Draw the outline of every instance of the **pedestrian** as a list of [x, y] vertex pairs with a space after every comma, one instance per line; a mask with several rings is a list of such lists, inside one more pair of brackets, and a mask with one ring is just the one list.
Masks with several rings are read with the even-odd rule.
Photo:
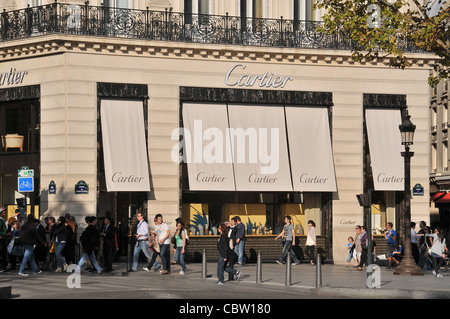
[[218, 229], [220, 236], [217, 246], [219, 253], [218, 263], [217, 268], [217, 279], [218, 277], [217, 285], [224, 285], [224, 272], [234, 275], [236, 280], [239, 280], [241, 273], [228, 264], [230, 257], [232, 252], [229, 245], [228, 228], [224, 223], [220, 224]]
[[[153, 265], [155, 265], [154, 271], [158, 271], [161, 267], [161, 266], [157, 261], [156, 263], [156, 259], [160, 254], [160, 249], [156, 234], [153, 230], [149, 233], [149, 237], [148, 246], [151, 251], [152, 255], [152, 257], [147, 266], [143, 268], [145, 271], [149, 272]], [[154, 220], [155, 225], [157, 225], [157, 220], [155, 217]]]
[[368, 266], [367, 262], [368, 250], [368, 235], [366, 231], [366, 226], [361, 226], [361, 237], [360, 242], [361, 248], [361, 253], [360, 262], [358, 266], [358, 270], [362, 270], [364, 265]]
[[81, 258], [78, 263], [80, 270], [88, 258], [97, 271], [98, 274], [102, 274], [103, 270], [98, 264], [96, 259], [95, 250], [100, 238], [99, 232], [96, 226], [97, 224], [97, 218], [94, 216], [89, 216], [85, 218], [85, 219], [88, 224], [88, 226], [81, 235], [80, 240], [82, 247], [83, 254]]
[[419, 266], [422, 270], [426, 264], [426, 270], [432, 270], [432, 267], [430, 254], [430, 250], [432, 246], [433, 242], [433, 235], [429, 226], [425, 226], [424, 229], [424, 234], [423, 236], [424, 240], [422, 246], [420, 247], [423, 251], [422, 259], [421, 260], [419, 264]]
[[234, 217], [237, 229], [236, 236], [236, 240], [235, 251], [238, 257], [238, 261], [237, 265], [241, 266], [244, 262], [244, 251], [246, 238], [245, 235], [245, 226], [242, 222], [240, 216], [236, 216]]
[[430, 250], [430, 254], [432, 262], [433, 268], [432, 272], [435, 277], [443, 277], [443, 275], [439, 273], [439, 268], [443, 265], [446, 253], [448, 254], [448, 249], [446, 246], [446, 235], [442, 228], [436, 228], [433, 237], [433, 241], [432, 246]]
[[421, 221], [419, 224], [419, 230], [416, 234], [417, 238], [418, 238], [418, 242], [417, 244], [419, 252], [419, 259], [417, 264], [421, 269], [422, 267], [420, 266], [424, 264], [422, 262], [424, 258], [423, 257], [426, 251], [425, 246], [425, 238], [426, 240], [425, 233], [426, 223], [425, 221]]
[[361, 226], [359, 225], [358, 224], [355, 228], [356, 233], [355, 238], [355, 246], [353, 252], [353, 257], [355, 264], [354, 268], [355, 267], [359, 267], [358, 266], [360, 262], [361, 248]]
[[12, 231], [10, 239], [11, 241], [14, 240], [12, 251], [8, 254], [8, 264], [5, 270], [5, 271], [14, 270], [16, 269], [16, 266], [17, 258], [22, 257], [23, 257], [24, 253], [24, 249], [22, 244], [20, 241], [20, 232], [21, 224], [19, 221], [15, 220], [12, 223]]
[[415, 230], [416, 224], [415, 222], [411, 222], [411, 250], [414, 261], [415, 261], [416, 265], [418, 265], [420, 257], [420, 253], [418, 247], [418, 238], [417, 234]]
[[24, 248], [24, 256], [18, 274], [22, 276], [28, 276], [28, 274], [24, 272], [25, 270], [25, 266], [29, 263], [34, 274], [40, 274], [42, 271], [38, 267], [35, 261], [34, 256], [34, 246], [39, 242], [46, 246], [47, 244], [43, 238], [39, 235], [34, 224], [34, 217], [31, 213], [21, 228], [20, 235], [20, 240]]
[[310, 265], [313, 266], [315, 265], [314, 249], [317, 245], [316, 238], [315, 226], [315, 222], [309, 219], [308, 223], [309, 231], [308, 229], [306, 244], [305, 253], [310, 259]]
[[76, 232], [77, 228], [76, 223], [74, 223], [73, 218], [70, 214], [65, 214], [66, 222], [66, 224], [65, 222], [67, 232], [66, 245], [63, 251], [63, 255], [68, 265], [76, 262], [75, 259], [76, 235], [77, 236]]
[[136, 240], [134, 249], [132, 267], [132, 271], [137, 271], [139, 256], [142, 251], [147, 258], [148, 263], [152, 258], [152, 254], [148, 246], [149, 227], [147, 222], [145, 221], [144, 216], [142, 212], [137, 212], [136, 216], [138, 223], [136, 229], [136, 233], [134, 236]]
[[294, 227], [291, 222], [291, 218], [288, 214], [285, 218], [285, 224], [282, 231], [279, 235], [275, 237], [275, 240], [278, 240], [279, 237], [283, 238], [284, 243], [282, 253], [280, 257], [276, 262], [279, 264], [285, 264], [286, 262], [287, 255], [290, 254], [292, 258], [291, 259], [295, 266], [300, 263], [297, 257], [292, 248], [292, 246], [295, 246], [295, 232]]
[[348, 237], [347, 249], [348, 251], [347, 263], [347, 267], [350, 266], [350, 263], [353, 257], [353, 252], [355, 245], [353, 237], [349, 236], [351, 237]]
[[229, 262], [229, 264], [232, 268], [235, 264], [238, 256], [235, 251], [234, 248], [236, 245], [236, 235], [238, 228], [236, 227], [237, 225], [234, 217], [230, 219], [229, 225], [225, 225], [229, 228], [228, 234], [229, 240], [229, 244], [231, 251]]
[[186, 267], [184, 259], [185, 259], [186, 245], [186, 238], [187, 234], [182, 221], [178, 220], [176, 227], [175, 237], [176, 239], [176, 245], [175, 262], [181, 266], [180, 276], [181, 275], [185, 275]]
[[55, 227], [52, 234], [52, 238], [55, 245], [55, 254], [56, 258], [57, 268], [55, 272], [66, 272], [68, 265], [63, 255], [63, 251], [66, 245], [67, 237], [68, 233], [67, 235], [66, 219], [64, 216], [60, 216], [58, 219]]
[[47, 250], [47, 254], [45, 260], [43, 264], [42, 270], [48, 271], [50, 268], [50, 264], [52, 263], [55, 252], [54, 251], [54, 243], [52, 237], [52, 235], [56, 227], [56, 222], [54, 217], [52, 216], [46, 216], [44, 220], [47, 225], [45, 228], [46, 236], [46, 240], [48, 244]]
[[393, 253], [392, 256], [392, 260], [394, 261], [395, 265], [394, 265], [395, 267], [399, 265], [401, 260], [402, 260], [403, 256], [403, 248], [401, 243], [400, 241], [397, 247]]
[[7, 267], [8, 262], [7, 249], [7, 223], [6, 225], [7, 212], [5, 208], [1, 206], [0, 211], [0, 256], [1, 260], [0, 267], [0, 272], [4, 272]]
[[393, 261], [393, 254], [395, 251], [397, 247], [397, 234], [393, 228], [393, 226], [392, 222], [388, 222], [386, 226], [386, 231], [385, 229], [384, 235], [387, 240], [387, 247], [386, 256], [388, 260], [388, 263], [387, 268], [390, 269]]
[[115, 244], [116, 234], [116, 230], [111, 218], [111, 217], [107, 216], [104, 220], [104, 226], [101, 235], [103, 238], [103, 246], [104, 268], [104, 272], [109, 272], [113, 270], [112, 266], [113, 260], [114, 251], [116, 248]]
[[160, 257], [163, 265], [163, 269], [160, 273], [163, 275], [170, 273], [170, 230], [168, 225], [163, 221], [163, 217], [160, 213], [155, 216], [156, 222], [155, 231], [160, 250]]
[[[41, 241], [39, 241], [34, 250], [35, 260], [39, 267], [40, 263], [44, 263], [47, 253], [47, 246], [43, 245], [42, 245]], [[35, 218], [34, 219], [34, 224], [38, 233], [41, 237], [46, 243], [45, 231], [39, 219]]]

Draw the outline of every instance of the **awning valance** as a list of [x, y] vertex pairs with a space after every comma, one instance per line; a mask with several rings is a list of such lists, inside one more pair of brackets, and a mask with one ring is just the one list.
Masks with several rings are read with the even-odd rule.
[[404, 191], [404, 161], [401, 155], [403, 149], [399, 127], [401, 123], [401, 117], [400, 110], [396, 109], [366, 109], [366, 123], [370, 153], [371, 164], [373, 176], [374, 189], [380, 191]]
[[101, 124], [105, 173], [107, 191], [150, 191], [149, 166], [146, 142], [143, 107], [143, 101], [117, 100], [102, 100], [100, 107]]

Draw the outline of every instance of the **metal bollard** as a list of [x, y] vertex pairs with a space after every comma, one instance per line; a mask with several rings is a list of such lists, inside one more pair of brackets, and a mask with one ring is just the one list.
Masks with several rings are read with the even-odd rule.
[[322, 284], [322, 278], [321, 259], [321, 255], [319, 254], [317, 254], [316, 263], [316, 288], [320, 288], [320, 287]]
[[202, 279], [206, 279], [207, 277], [207, 273], [206, 256], [206, 249], [203, 249], [202, 256]]
[[262, 282], [262, 266], [261, 251], [258, 251], [257, 258], [257, 265], [256, 282], [257, 284], [261, 284]]
[[292, 281], [291, 264], [291, 257], [290, 253], [287, 254], [286, 263], [286, 273], [285, 282], [285, 286], [290, 286], [292, 285]]

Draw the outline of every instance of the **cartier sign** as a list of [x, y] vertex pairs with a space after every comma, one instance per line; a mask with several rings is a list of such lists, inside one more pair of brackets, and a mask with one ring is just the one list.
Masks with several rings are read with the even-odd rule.
[[26, 74], [28, 74], [28, 71], [19, 71], [14, 68], [9, 68], [11, 69], [7, 72], [3, 73], [4, 72], [0, 72], [0, 86], [7, 85], [21, 84]]
[[229, 86], [250, 87], [258, 86], [262, 88], [284, 88], [288, 81], [293, 81], [292, 77], [276, 75], [272, 72], [264, 72], [263, 74], [239, 73], [245, 70], [246, 66], [242, 64], [237, 64], [230, 69], [227, 73], [225, 77], [225, 83]]

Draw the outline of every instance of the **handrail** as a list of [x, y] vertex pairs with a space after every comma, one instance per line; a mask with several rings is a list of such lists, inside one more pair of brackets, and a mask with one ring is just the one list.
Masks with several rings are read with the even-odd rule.
[[[282, 47], [316, 49], [335, 49], [350, 50], [354, 47], [354, 43], [342, 33], [332, 35], [317, 31], [322, 22], [280, 19], [250, 18], [226, 15], [211, 15], [184, 13], [175, 13], [170, 10], [160, 11], [129, 9], [101, 6], [91, 6], [88, 1], [83, 5], [68, 4], [55, 1], [54, 3], [10, 11], [3, 10], [0, 14], [0, 43], [13, 40], [41, 36], [51, 34], [64, 34], [153, 40], [197, 43], [273, 47]], [[403, 46], [406, 51], [419, 51], [405, 42]]]

